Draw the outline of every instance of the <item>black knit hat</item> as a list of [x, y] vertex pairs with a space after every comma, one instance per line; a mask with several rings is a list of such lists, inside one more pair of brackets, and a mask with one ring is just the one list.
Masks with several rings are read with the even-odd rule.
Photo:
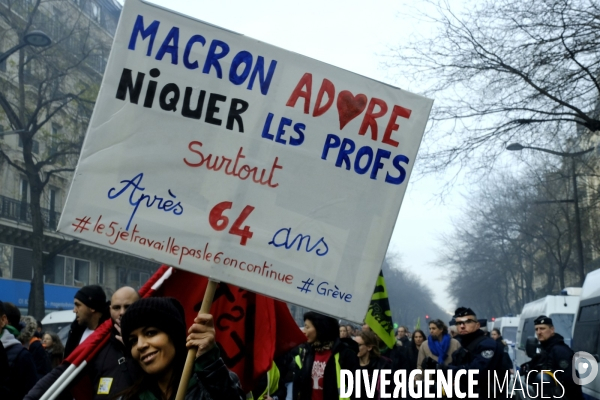
[[122, 318], [121, 324], [122, 336], [127, 349], [130, 350], [129, 337], [132, 332], [141, 327], [154, 327], [164, 332], [170, 337], [174, 344], [176, 349], [181, 348], [185, 348], [185, 343], [187, 334], [184, 309], [180, 303], [175, 298], [155, 297], [143, 298], [130, 305]]
[[552, 319], [544, 315], [542, 315], [540, 316], [534, 320], [534, 325], [540, 325], [544, 324], [549, 326], [553, 326], [553, 322]]
[[87, 306], [92, 309], [99, 312], [104, 312], [107, 306], [106, 297], [104, 290], [100, 286], [96, 285], [83, 286], [75, 295], [74, 298], [80, 301]]

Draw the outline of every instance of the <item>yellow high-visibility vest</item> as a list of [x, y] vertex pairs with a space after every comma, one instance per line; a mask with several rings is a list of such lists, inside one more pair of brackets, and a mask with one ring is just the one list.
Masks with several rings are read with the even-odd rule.
[[[336, 366], [336, 379], [338, 391], [338, 397], [340, 393], [340, 375], [341, 367], [339, 361], [339, 353], [336, 353], [334, 357]], [[302, 366], [302, 362], [299, 354], [298, 356], [295, 356], [295, 362], [301, 370]], [[345, 398], [339, 397], [340, 400], [349, 400], [349, 398]]]

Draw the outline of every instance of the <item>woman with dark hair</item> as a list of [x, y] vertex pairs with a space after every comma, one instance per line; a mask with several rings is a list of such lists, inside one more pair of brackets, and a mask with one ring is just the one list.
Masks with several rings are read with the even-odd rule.
[[61, 364], [63, 360], [64, 347], [60, 339], [56, 333], [52, 332], [46, 332], [43, 337], [42, 344], [47, 352], [51, 362], [51, 367], [53, 368]]
[[187, 347], [197, 347], [198, 351], [192, 376], [188, 385], [185, 396], [185, 400], [208, 400], [212, 399], [243, 400], [245, 396], [239, 384], [237, 376], [228, 370], [219, 354], [219, 350], [215, 343], [215, 333], [212, 316], [208, 314], [197, 315], [187, 336], [184, 310], [177, 300], [170, 298], [144, 298], [130, 305], [121, 320], [122, 335], [127, 351], [142, 370], [141, 375], [131, 387], [122, 393], [120, 399], [151, 400], [169, 400], [175, 397], [187, 355]]
[[500, 331], [498, 328], [493, 328], [491, 334], [491, 338], [503, 345], [503, 354], [502, 367], [506, 370], [510, 371], [511, 375], [513, 372], [513, 364], [511, 359], [508, 353], [508, 344], [504, 341]]
[[417, 363], [417, 367], [423, 369], [432, 368], [434, 364], [432, 360], [436, 363], [447, 365], [452, 361], [452, 353], [461, 347], [460, 343], [449, 335], [447, 327], [442, 320], [437, 319], [429, 322], [429, 327], [430, 335], [425, 343], [424, 341], [419, 350]]
[[420, 348], [427, 339], [427, 337], [423, 331], [417, 328], [413, 334], [411, 342], [407, 346], [407, 352], [410, 366], [410, 370], [416, 369], [418, 366], [418, 356]]
[[295, 400], [327, 400], [339, 398], [339, 381], [337, 375], [339, 369], [348, 369], [354, 372], [358, 367], [358, 360], [355, 353], [339, 340], [339, 327], [336, 319], [313, 312], [306, 312], [304, 316], [305, 325], [304, 332], [307, 338], [307, 344], [300, 352], [298, 360], [300, 368], [295, 377], [293, 387]]
[[347, 327], [344, 325], [340, 325], [339, 327], [339, 331], [340, 339], [344, 339], [349, 337]]

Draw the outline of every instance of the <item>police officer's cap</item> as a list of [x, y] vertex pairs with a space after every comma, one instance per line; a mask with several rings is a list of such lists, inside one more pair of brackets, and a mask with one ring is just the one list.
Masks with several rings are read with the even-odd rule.
[[476, 316], [475, 312], [472, 309], [464, 307], [460, 307], [455, 310], [455, 313], [453, 317], [455, 318], [467, 316], [469, 315]]
[[540, 325], [544, 324], [549, 326], [553, 326], [553, 324], [552, 319], [544, 315], [542, 315], [540, 316], [534, 320], [534, 325]]

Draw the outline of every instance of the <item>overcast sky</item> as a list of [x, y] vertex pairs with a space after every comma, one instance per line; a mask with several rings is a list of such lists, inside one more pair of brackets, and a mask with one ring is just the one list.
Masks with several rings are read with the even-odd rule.
[[[152, 0], [157, 4], [204, 21], [371, 78], [405, 88], [406, 84], [382, 67], [388, 47], [416, 33], [427, 34], [428, 27], [414, 17], [417, 7], [423, 7], [422, 3], [415, 1], [410, 5], [402, 5], [398, 0], [343, 0], [306, 0], [293, 2], [277, 0], [224, 0], [216, 1], [194, 0]], [[389, 247], [390, 252], [402, 254], [403, 264], [419, 275], [422, 281], [434, 291], [436, 301], [442, 308], [453, 310], [443, 278], [444, 271], [434, 265], [440, 250], [440, 234], [451, 232], [451, 218], [457, 218], [462, 199], [459, 188], [453, 190], [442, 206], [435, 196], [444, 182], [445, 177], [425, 177], [417, 182], [413, 179], [409, 184]]]

